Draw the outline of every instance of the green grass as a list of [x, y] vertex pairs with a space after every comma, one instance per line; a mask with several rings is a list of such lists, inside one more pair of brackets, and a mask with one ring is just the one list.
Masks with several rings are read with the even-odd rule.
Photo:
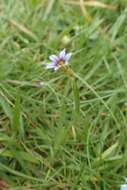
[[[127, 65], [127, 4], [126, 0], [103, 1], [117, 6], [117, 10], [104, 9], [96, 7], [86, 7], [88, 12], [91, 16], [92, 20], [88, 21], [81, 11], [80, 6], [66, 3], [62, 0], [1, 0], [0, 3], [0, 180], [8, 184], [10, 190], [26, 190], [30, 189], [35, 190], [116, 190], [120, 189], [120, 185], [124, 182], [124, 178], [127, 174]], [[57, 72], [45, 70], [44, 65], [48, 60], [49, 55], [57, 53], [64, 48], [73, 53], [70, 63], [70, 66], [74, 73], [75, 80], [71, 79], [68, 75], [60, 70]]]

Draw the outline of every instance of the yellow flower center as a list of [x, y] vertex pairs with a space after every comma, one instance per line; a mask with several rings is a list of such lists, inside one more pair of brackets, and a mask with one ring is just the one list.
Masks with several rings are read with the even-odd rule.
[[65, 61], [63, 60], [61, 60], [57, 63], [62, 66], [65, 64]]

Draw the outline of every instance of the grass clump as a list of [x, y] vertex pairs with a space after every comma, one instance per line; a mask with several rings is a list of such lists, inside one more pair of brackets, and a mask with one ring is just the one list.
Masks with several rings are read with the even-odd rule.
[[[100, 7], [95, 4], [90, 6], [84, 5], [82, 1], [74, 1], [52, 0], [48, 1], [34, 0], [23, 1], [13, 0], [1, 0], [0, 5], [0, 82], [0, 189], [23, 190], [27, 189], [50, 190], [97, 190], [118, 189], [123, 179], [127, 174], [127, 147], [126, 143], [127, 135], [127, 105], [126, 98], [127, 94], [126, 57], [127, 44], [126, 46], [127, 15], [126, 2], [115, 0], [112, 3], [107, 0], [100, 3]], [[44, 64], [48, 62], [48, 57], [52, 54], [56, 54], [64, 48], [73, 53], [70, 63], [70, 66], [74, 73], [76, 80], [73, 79], [60, 70], [56, 72], [45, 70]]]

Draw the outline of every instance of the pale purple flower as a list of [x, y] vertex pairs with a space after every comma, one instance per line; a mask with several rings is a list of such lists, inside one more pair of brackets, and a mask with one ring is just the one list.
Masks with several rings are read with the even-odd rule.
[[125, 177], [125, 180], [126, 184], [122, 184], [120, 187], [120, 190], [127, 190], [127, 177]]
[[60, 67], [65, 66], [69, 64], [69, 60], [72, 54], [73, 53], [66, 53], [65, 49], [64, 49], [59, 53], [58, 57], [57, 55], [53, 55], [49, 56], [49, 58], [51, 61], [52, 62], [46, 65], [46, 69], [51, 69], [58, 70]]

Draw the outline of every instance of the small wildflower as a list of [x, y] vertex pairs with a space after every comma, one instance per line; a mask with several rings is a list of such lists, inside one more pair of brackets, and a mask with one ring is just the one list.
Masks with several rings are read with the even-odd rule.
[[46, 65], [46, 69], [52, 69], [57, 70], [61, 67], [65, 66], [69, 64], [69, 60], [72, 54], [73, 53], [66, 53], [65, 49], [64, 49], [59, 53], [58, 57], [57, 55], [53, 55], [49, 56], [49, 58], [51, 61], [52, 62]]
[[125, 177], [125, 180], [126, 184], [122, 184], [120, 187], [120, 190], [127, 190], [127, 177]]

